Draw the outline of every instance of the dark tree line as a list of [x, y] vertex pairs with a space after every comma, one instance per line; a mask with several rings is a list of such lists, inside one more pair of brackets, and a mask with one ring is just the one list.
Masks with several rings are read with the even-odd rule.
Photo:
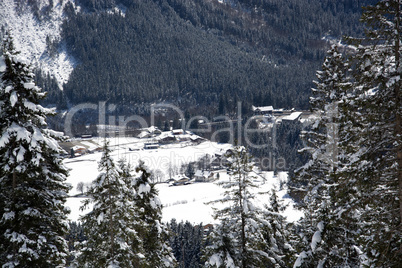
[[203, 263], [201, 259], [203, 251], [205, 248], [205, 238], [209, 230], [208, 228], [204, 234], [204, 229], [202, 224], [194, 225], [187, 221], [185, 223], [183, 222], [177, 223], [176, 219], [172, 219], [168, 226], [170, 233], [169, 242], [178, 264], [178, 267], [203, 267]]
[[[306, 108], [308, 103], [308, 93], [314, 73], [324, 55], [327, 45], [321, 38], [326, 35], [339, 38], [343, 33], [360, 35], [363, 29], [358, 23], [361, 5], [371, 1], [269, 1], [230, 1], [234, 4], [221, 4], [215, 1], [187, 0], [129, 1], [117, 0], [91, 1], [79, 0], [82, 12], [76, 12], [70, 4], [65, 7], [67, 18], [63, 25], [62, 41], [66, 41], [68, 49], [79, 62], [64, 89], [63, 96], [52, 93], [50, 101], [62, 106], [68, 100], [73, 104], [88, 101], [108, 100], [116, 103], [129, 105], [159, 101], [172, 101], [184, 108], [196, 107], [200, 110], [212, 110], [213, 115], [221, 111], [218, 106], [222, 97], [230, 103], [237, 98], [250, 104], [256, 100], [260, 103], [277, 107], [290, 107]], [[125, 6], [125, 15], [107, 13], [117, 5]], [[225, 110], [233, 110], [233, 105], [226, 105]]]
[[[176, 104], [190, 116], [201, 115], [211, 119], [217, 115], [235, 116], [238, 101], [242, 101], [242, 114], [246, 117], [250, 115], [251, 106], [272, 105], [276, 107], [307, 109], [309, 92], [315, 72], [325, 54], [328, 44], [322, 37], [339, 38], [344, 34], [362, 36], [363, 28], [358, 19], [361, 13], [361, 7], [374, 1], [316, 1], [312, 0], [298, 1], [274, 1], [270, 0], [234, 1], [224, 4], [214, 1], [192, 0], [153, 0], [141, 1], [107, 0], [98, 1], [80, 0], [81, 12], [76, 12], [71, 4], [65, 7], [67, 18], [63, 25], [62, 40], [66, 42], [68, 49], [79, 62], [61, 93], [53, 78], [43, 75], [36, 75], [37, 83], [49, 92], [45, 104], [55, 104], [62, 109], [77, 103], [105, 101], [118, 104], [119, 114], [136, 114], [149, 113], [149, 109], [142, 109], [150, 103], [167, 101]], [[275, 157], [284, 157], [288, 165], [300, 165], [303, 160], [297, 154], [299, 140], [293, 136], [298, 132], [297, 127], [278, 128], [289, 132], [278, 133], [281, 145]], [[97, 120], [97, 116], [87, 114], [74, 125], [88, 125]], [[273, 152], [272, 148], [253, 150], [253, 155], [267, 157]], [[117, 6], [124, 7], [125, 15], [106, 12]], [[172, 119], [158, 120], [160, 129], [166, 129], [171, 126], [168, 120]], [[219, 142], [229, 142], [228, 133], [223, 132], [218, 136]], [[262, 144], [267, 141], [264, 133], [257, 141]]]
[[277, 124], [271, 129], [250, 134], [249, 139], [252, 145], [248, 147], [253, 156], [259, 159], [258, 165], [262, 170], [279, 171], [290, 171], [306, 162], [306, 155], [299, 153], [299, 150], [303, 148], [303, 142], [300, 137], [300, 134], [304, 128], [303, 124], [299, 120], [294, 121], [286, 121], [281, 124]]

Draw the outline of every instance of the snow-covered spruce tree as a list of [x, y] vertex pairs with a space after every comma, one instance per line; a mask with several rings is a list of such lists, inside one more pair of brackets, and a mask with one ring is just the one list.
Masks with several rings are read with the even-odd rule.
[[348, 157], [355, 160], [343, 169], [343, 180], [349, 181], [350, 187], [355, 188], [360, 195], [352, 205], [358, 208], [360, 213], [361, 230], [360, 241], [363, 247], [363, 256], [367, 256], [369, 263], [374, 266], [400, 267], [402, 256], [402, 121], [401, 82], [400, 78], [401, 74], [400, 58], [401, 48], [401, 0], [384, 0], [373, 6], [366, 7], [361, 20], [367, 25], [366, 38], [362, 40], [351, 40], [357, 43], [354, 58], [354, 76], [356, 84], [353, 98], [348, 98], [350, 107], [357, 107], [348, 110], [349, 118], [359, 117], [360, 121], [353, 121], [348, 132], [357, 134], [356, 142], [358, 148], [350, 151]]
[[211, 245], [205, 250], [206, 267], [263, 267], [265, 263], [269, 263], [270, 259], [268, 255], [260, 249], [266, 248], [261, 244], [264, 240], [261, 231], [262, 222], [259, 217], [260, 211], [252, 202], [255, 196], [249, 191], [256, 186], [253, 182], [254, 177], [251, 173], [253, 167], [250, 160], [251, 159], [245, 148], [239, 146], [234, 148], [232, 153], [228, 157], [230, 163], [229, 170], [230, 180], [218, 182], [226, 190], [223, 198], [210, 203], [221, 203], [226, 206], [221, 209], [215, 209], [215, 213], [214, 218], [221, 222], [214, 229], [209, 238]]
[[347, 77], [347, 64], [337, 46], [333, 45], [327, 54], [321, 71], [317, 71], [318, 81], [315, 81], [316, 88], [313, 89], [313, 95], [310, 99], [311, 108], [316, 118], [309, 130], [303, 133], [303, 138], [307, 145], [303, 150], [309, 152], [310, 160], [296, 172], [295, 180], [302, 190], [306, 192], [302, 205], [305, 212], [304, 218], [301, 222], [301, 242], [298, 246], [300, 253], [294, 267], [322, 266], [333, 267], [353, 267], [359, 265], [359, 256], [351, 229], [355, 227], [350, 219], [346, 223], [337, 216], [338, 212], [343, 210], [342, 195], [338, 193], [340, 188], [338, 180], [337, 171], [342, 162], [338, 157], [342, 152], [338, 141], [340, 124], [339, 115], [342, 111], [339, 106], [343, 107], [342, 103], [344, 98], [352, 86]]
[[174, 267], [176, 262], [173, 254], [168, 242], [168, 235], [166, 226], [163, 225], [161, 221], [162, 217], [162, 207], [155, 184], [150, 182], [150, 173], [141, 161], [135, 170], [137, 172], [136, 179], [133, 186], [136, 192], [135, 201], [134, 199], [137, 220], [134, 228], [138, 234], [142, 244], [144, 259], [143, 263], [141, 267], [147, 268], [160, 267]]
[[328, 51], [321, 70], [316, 73], [318, 80], [313, 83], [317, 86], [312, 89], [312, 97], [310, 97], [310, 109], [314, 116], [310, 123], [302, 133], [302, 136], [305, 146], [301, 151], [309, 153], [309, 161], [303, 166], [296, 170], [296, 175], [294, 183], [305, 196], [314, 188], [322, 183], [322, 181], [330, 178], [326, 176], [338, 166], [338, 143], [337, 139], [338, 113], [338, 105], [342, 95], [350, 85], [346, 80], [346, 64], [337, 46], [333, 45], [329, 51]]
[[53, 114], [52, 110], [46, 109], [38, 104], [46, 95], [35, 85], [31, 68], [26, 64], [18, 59], [18, 52], [14, 49], [12, 38], [6, 33], [3, 45], [3, 54], [0, 60], [4, 60], [5, 66], [4, 72], [0, 73], [0, 263], [5, 267], [60, 267], [65, 265], [68, 250], [66, 241], [63, 237], [68, 231], [67, 217], [68, 211], [64, 206], [69, 188], [65, 183], [68, 171], [63, 165], [60, 156], [62, 149], [57, 145], [57, 140], [61, 139], [62, 135], [46, 128], [46, 117]]
[[290, 267], [295, 262], [295, 251], [291, 244], [292, 236], [290, 232], [289, 224], [281, 213], [287, 208], [278, 197], [275, 189], [272, 189], [270, 195], [270, 200], [269, 205], [265, 205], [265, 209], [261, 211], [262, 221], [261, 231], [263, 238], [260, 242], [259, 248], [267, 258], [265, 262], [265, 267]]
[[213, 231], [208, 235], [207, 240], [207, 246], [203, 253], [203, 258], [206, 262], [205, 267], [231, 268], [240, 267], [235, 263], [236, 257], [239, 253], [237, 247], [238, 245], [235, 241], [235, 234], [233, 229], [229, 225], [229, 221], [221, 221], [219, 224], [215, 225]]
[[83, 203], [82, 209], [86, 208], [89, 204], [93, 204], [93, 210], [79, 219], [83, 222], [83, 227], [88, 240], [83, 243], [81, 251], [77, 258], [78, 267], [140, 267], [142, 260], [142, 254], [141, 241], [135, 229], [136, 223], [135, 206], [134, 197], [136, 193], [130, 182], [132, 179], [128, 166], [123, 163], [120, 163], [122, 170], [115, 166], [108, 143], [105, 141], [102, 158], [99, 163], [99, 169], [100, 173], [87, 192], [88, 198]]

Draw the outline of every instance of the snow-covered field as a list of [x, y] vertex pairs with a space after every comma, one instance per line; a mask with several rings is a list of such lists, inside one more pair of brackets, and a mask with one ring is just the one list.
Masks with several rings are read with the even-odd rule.
[[[159, 195], [163, 205], [164, 205], [163, 214], [163, 221], [170, 221], [170, 219], [175, 218], [179, 221], [188, 221], [192, 223], [213, 223], [215, 222], [212, 216], [213, 212], [212, 206], [218, 207], [218, 204], [214, 205], [208, 205], [204, 203], [215, 200], [219, 198], [223, 192], [223, 189], [215, 183], [212, 182], [208, 183], [197, 183], [189, 185], [170, 187], [166, 184], [159, 184], [158, 187], [160, 193]], [[269, 195], [261, 193], [266, 193], [274, 187], [279, 190], [280, 181], [287, 179], [287, 173], [280, 173], [278, 177], [274, 177], [272, 172], [267, 172], [264, 179], [260, 177], [256, 179], [256, 184], [260, 186], [253, 192], [260, 193], [255, 200], [255, 204], [261, 207], [266, 203], [268, 203]], [[284, 214], [289, 221], [296, 221], [302, 216], [302, 212], [296, 210], [293, 206], [293, 202], [290, 198], [286, 198], [286, 189], [278, 191], [278, 195], [289, 205]], [[228, 175], [223, 170], [220, 174], [220, 180], [228, 180]]]
[[[219, 144], [214, 142], [206, 141], [197, 145], [192, 145], [184, 142], [177, 144], [163, 145], [159, 149], [147, 150], [143, 150], [144, 139], [131, 138], [115, 139], [110, 139], [111, 147], [113, 150], [112, 157], [116, 160], [124, 158], [134, 166], [137, 165], [139, 160], [144, 161], [147, 167], [152, 170], [159, 170], [163, 173], [165, 178], [168, 178], [168, 168], [174, 166], [180, 168], [181, 164], [197, 160], [207, 154], [212, 155], [225, 151], [232, 146], [228, 144]], [[192, 223], [214, 223], [212, 215], [213, 211], [212, 206], [205, 203], [219, 198], [224, 190], [213, 182], [205, 182], [179, 186], [170, 186], [166, 183], [161, 183], [156, 186], [159, 191], [159, 196], [163, 205], [163, 221], [169, 221], [175, 217], [178, 221], [189, 221]], [[98, 175], [98, 162], [102, 155], [101, 151], [96, 153], [84, 155], [76, 158], [68, 158], [64, 160], [65, 165], [70, 169], [70, 175], [67, 182], [73, 186], [69, 194], [71, 196], [79, 194], [77, 187], [78, 183], [90, 184]], [[294, 209], [292, 200], [286, 197], [286, 189], [279, 189], [281, 182], [287, 181], [287, 173], [281, 173], [277, 176], [273, 176], [273, 172], [264, 172], [256, 175], [255, 181], [260, 186], [254, 191], [259, 192], [266, 192], [275, 187], [279, 190], [279, 194], [289, 206], [285, 213], [289, 221], [295, 221], [301, 216], [301, 212]], [[79, 216], [87, 212], [79, 210], [83, 198], [75, 197], [69, 197], [66, 204], [71, 210], [70, 219], [74, 221], [78, 220]], [[256, 200], [256, 204], [261, 206], [268, 201], [269, 197], [265, 194], [260, 194]], [[227, 180], [228, 176], [225, 170], [219, 170], [219, 180]], [[103, 140], [93, 140], [101, 145]]]

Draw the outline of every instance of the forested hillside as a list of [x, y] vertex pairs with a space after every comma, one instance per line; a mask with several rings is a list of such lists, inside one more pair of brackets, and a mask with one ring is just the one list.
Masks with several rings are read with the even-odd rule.
[[[270, 0], [256, 1], [245, 1], [237, 0], [224, 2], [199, 0], [143, 0], [139, 1], [117, 0], [91, 1], [79, 0], [80, 11], [75, 10], [71, 4], [65, 7], [67, 18], [63, 25], [62, 38], [67, 44], [67, 48], [79, 62], [64, 87], [64, 94], [55, 94], [51, 88], [45, 88], [51, 92], [48, 102], [66, 105], [66, 98], [72, 104], [88, 101], [94, 102], [102, 100], [127, 105], [164, 101], [171, 101], [184, 108], [196, 105], [213, 114], [218, 113], [219, 98], [226, 100], [226, 110], [234, 109], [235, 100], [240, 99], [249, 104], [304, 108], [308, 108], [308, 94], [315, 71], [319, 66], [327, 48], [329, 39], [340, 38], [343, 34], [360, 36], [363, 28], [359, 23], [362, 6], [374, 1], [354, 1], [350, 0], [334, 1], [303, 0], [279, 1]], [[111, 12], [117, 6], [119, 11]]]
[[[7, 31], [1, 49], [0, 68], [0, 262], [3, 267], [137, 267], [141, 268], [204, 267], [208, 268], [315, 267], [379, 267], [400, 268], [402, 257], [402, 108], [401, 54], [402, 50], [402, 0], [380, 0], [377, 4], [366, 8], [361, 20], [367, 28], [363, 38], [357, 34], [348, 38], [349, 49], [338, 43], [330, 46], [314, 80], [309, 103], [314, 116], [308, 119], [301, 132], [297, 121], [288, 125], [282, 121], [283, 129], [278, 129], [278, 140], [288, 140], [291, 148], [299, 146], [292, 140], [300, 133], [309, 161], [289, 174], [289, 180], [275, 179], [275, 172], [268, 177], [258, 172], [256, 160], [243, 145], [229, 146], [224, 158], [220, 147], [211, 151], [221, 163], [211, 178], [219, 189], [216, 199], [192, 197], [193, 203], [201, 201], [212, 207], [214, 223], [203, 225], [179, 224], [173, 220], [169, 225], [162, 222], [163, 204], [149, 169], [142, 160], [165, 159], [161, 161], [149, 161], [155, 171], [159, 166], [169, 173], [176, 154], [183, 164], [191, 153], [197, 159], [201, 154], [187, 152], [190, 146], [166, 146], [173, 154], [166, 155], [162, 148], [147, 150], [128, 150], [133, 153], [142, 151], [144, 157], [129, 158], [127, 152], [128, 142], [121, 143], [120, 137], [111, 144], [105, 138], [96, 173], [90, 167], [96, 158], [83, 158], [64, 162], [62, 158], [64, 151], [57, 143], [65, 140], [63, 133], [49, 129], [45, 120], [55, 112], [39, 104], [46, 94], [35, 84], [33, 70], [15, 48], [12, 36]], [[79, 186], [74, 177], [86, 179], [97, 176], [85, 189], [76, 188], [85, 199], [80, 209], [84, 214], [79, 219], [80, 223], [67, 225], [68, 202], [72, 182]], [[70, 9], [70, 21], [82, 19], [77, 30], [92, 26], [84, 17], [100, 19], [111, 11], [107, 1], [97, 1], [104, 6], [83, 5], [80, 15]], [[282, 213], [286, 209], [283, 192], [288, 186], [291, 190], [288, 194], [297, 197], [304, 216], [291, 224]], [[94, 58], [108, 55], [111, 63], [118, 54], [111, 55], [100, 46], [109, 43], [107, 37], [114, 31], [104, 31], [104, 43], [91, 38], [83, 49], [90, 51], [93, 42], [99, 46], [98, 54], [81, 54], [90, 58], [80, 64], [100, 64]], [[278, 70], [287, 65], [297, 68], [308, 61], [290, 53], [283, 63], [277, 62]], [[208, 43], [208, 38], [215, 38], [230, 48], [228, 39], [236, 37], [220, 32], [196, 41]], [[138, 2], [135, 6], [120, 9], [125, 19], [152, 2]], [[238, 50], [239, 58], [257, 54], [256, 44], [250, 43]], [[187, 203], [189, 185], [179, 185], [175, 193]], [[271, 143], [273, 154], [280, 144], [254, 135], [256, 144]], [[70, 176], [66, 164], [81, 162], [77, 173]], [[109, 96], [97, 91], [103, 84], [93, 84], [92, 90], [99, 93], [90, 101]], [[78, 58], [82, 43], [77, 41], [70, 48]], [[154, 2], [154, 7], [165, 7], [176, 17], [167, 2]], [[157, 33], [162, 28], [144, 22], [138, 30], [149, 26]], [[247, 13], [246, 7], [228, 7], [228, 14], [234, 10]], [[194, 29], [191, 21], [176, 29]], [[215, 165], [206, 154], [199, 161]], [[191, 177], [195, 174], [190, 162], [186, 173]], [[163, 91], [158, 98], [175, 99]], [[146, 47], [169, 47], [148, 42]], [[189, 103], [196, 101], [190, 93], [186, 97]], [[209, 147], [195, 145], [205, 153]], [[118, 79], [124, 78], [116, 65]], [[91, 84], [89, 72], [84, 80]], [[119, 35], [118, 41], [131, 35]], [[204, 189], [193, 182], [200, 193]], [[149, 94], [156, 94], [150, 89], [143, 89]], [[174, 210], [187, 211], [178, 205]], [[188, 141], [179, 137], [181, 145]], [[272, 187], [268, 194], [264, 187]], [[168, 21], [164, 15], [158, 19]], [[175, 182], [192, 182], [180, 179]], [[101, 26], [91, 31], [101, 31]], [[215, 57], [223, 55], [216, 51]]]

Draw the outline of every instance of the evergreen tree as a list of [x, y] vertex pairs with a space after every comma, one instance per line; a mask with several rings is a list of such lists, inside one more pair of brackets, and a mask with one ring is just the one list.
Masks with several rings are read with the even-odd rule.
[[188, 163], [186, 168], [185, 171], [185, 175], [191, 179], [193, 179], [195, 173], [194, 166], [194, 162], [189, 162], [191, 163]]
[[275, 189], [272, 189], [270, 195], [270, 201], [269, 206], [265, 205], [265, 208], [262, 213], [263, 224], [261, 228], [261, 231], [263, 239], [261, 243], [260, 250], [266, 254], [265, 267], [288, 267], [292, 265], [294, 261], [295, 250], [293, 248], [291, 244], [291, 236], [288, 224], [285, 217], [281, 213], [287, 208], [278, 197]]
[[234, 243], [235, 235], [234, 230], [230, 228], [229, 223], [225, 221], [221, 221], [220, 224], [216, 225], [212, 231], [207, 238], [210, 244], [204, 251], [204, 259], [206, 259], [205, 267], [212, 267], [225, 268], [232, 267], [230, 268], [238, 267], [235, 262], [236, 261], [236, 257], [239, 253], [236, 248], [237, 244]]
[[349, 119], [348, 132], [354, 139], [356, 147], [350, 146], [347, 139], [341, 142], [349, 152], [347, 157], [353, 161], [341, 173], [343, 184], [348, 183], [351, 188], [357, 189], [356, 198], [350, 199], [349, 206], [358, 208], [360, 215], [360, 242], [363, 248], [363, 253], [367, 260], [368, 264], [376, 266], [399, 267], [402, 256], [402, 153], [402, 122], [401, 83], [400, 79], [401, 71], [400, 62], [401, 44], [401, 0], [381, 0], [376, 5], [367, 7], [362, 17], [362, 21], [367, 25], [365, 40], [351, 39], [357, 47], [354, 56], [354, 77], [356, 84], [352, 97], [348, 99], [346, 111]]
[[230, 163], [229, 169], [230, 181], [223, 181], [219, 183], [226, 190], [223, 198], [212, 202], [213, 203], [222, 203], [226, 205], [221, 210], [215, 209], [215, 213], [214, 218], [220, 221], [220, 224], [215, 227], [209, 238], [213, 244], [207, 248], [205, 254], [207, 267], [260, 267], [267, 262], [268, 255], [260, 249], [264, 247], [261, 244], [262, 238], [261, 227], [262, 223], [259, 217], [260, 211], [252, 202], [255, 196], [249, 191], [256, 186], [253, 182], [254, 177], [250, 174], [253, 167], [250, 160], [250, 155], [246, 152], [244, 147], [235, 147], [232, 153], [228, 155]]
[[143, 257], [140, 238], [135, 230], [137, 224], [136, 219], [135, 202], [134, 198], [135, 194], [129, 167], [122, 162], [120, 164], [121, 169], [117, 168], [112, 158], [108, 142], [105, 142], [103, 155], [99, 163], [99, 169], [100, 173], [86, 193], [89, 198], [84, 201], [82, 209], [93, 203], [93, 210], [81, 218], [85, 232], [88, 240], [83, 243], [81, 253], [78, 257], [78, 265], [81, 267], [139, 267]]
[[188, 221], [184, 223], [182, 222], [178, 224], [173, 218], [168, 226], [170, 232], [170, 244], [173, 252], [175, 256], [179, 267], [195, 267], [193, 268], [203, 267], [200, 259], [201, 255], [201, 250], [203, 246], [203, 238], [204, 234], [202, 225], [193, 225]]
[[[362, 265], [381, 267], [400, 267], [402, 237], [401, 232], [401, 201], [402, 189], [401, 166], [402, 162], [401, 133], [401, 113], [402, 109], [400, 87], [400, 38], [401, 2], [394, 0], [382, 0], [377, 5], [367, 7], [361, 19], [368, 25], [365, 39], [349, 39], [355, 44], [351, 62], [353, 78], [353, 87], [342, 96], [339, 102], [340, 114], [339, 118], [338, 149], [339, 159], [335, 169], [330, 169], [329, 176], [335, 179], [322, 184], [328, 193], [329, 202], [319, 203], [322, 212], [317, 215], [318, 210], [314, 209], [307, 220], [317, 224], [318, 230], [314, 233], [310, 250], [300, 254], [297, 265], [302, 264], [301, 259], [313, 259], [318, 256], [319, 264], [334, 266], [351, 267]], [[317, 198], [323, 200], [327, 193], [318, 193], [311, 201], [316, 202]], [[342, 241], [337, 241], [336, 237], [342, 237]], [[306, 226], [315, 226], [308, 222]], [[308, 263], [318, 263], [314, 260]]]
[[338, 105], [342, 95], [350, 85], [346, 80], [346, 67], [342, 55], [335, 44], [328, 52], [321, 71], [317, 71], [317, 75], [318, 81], [314, 81], [316, 88], [311, 89], [313, 95], [310, 99], [311, 110], [314, 116], [309, 126], [305, 127], [306, 130], [302, 132], [302, 136], [305, 146], [300, 152], [307, 152], [310, 158], [308, 162], [296, 171], [297, 175], [296, 179], [301, 191], [308, 192], [309, 188], [313, 188], [320, 184], [323, 179], [338, 166], [338, 152], [337, 129]]
[[154, 183], [150, 183], [150, 173], [141, 161], [136, 169], [137, 175], [136, 180], [133, 186], [136, 192], [134, 203], [135, 205], [137, 221], [134, 227], [141, 241], [143, 249], [144, 261], [141, 267], [147, 267], [151, 268], [156, 267], [174, 267], [175, 263], [175, 259], [171, 250], [167, 242], [167, 236], [168, 236], [166, 228], [161, 222], [162, 216], [162, 206], [158, 197], [158, 193]]
[[339, 146], [339, 129], [340, 125], [339, 116], [339, 106], [344, 107], [341, 103], [343, 98], [351, 87], [347, 77], [347, 65], [337, 46], [335, 45], [329, 50], [321, 71], [317, 72], [318, 81], [314, 82], [316, 86], [313, 90], [313, 95], [310, 99], [311, 109], [314, 113], [316, 118], [309, 130], [303, 133], [303, 137], [306, 142], [306, 146], [303, 150], [309, 152], [310, 160], [296, 172], [295, 176], [301, 189], [306, 192], [302, 205], [305, 212], [305, 217], [301, 223], [302, 231], [300, 235], [301, 239], [301, 252], [295, 264], [296, 267], [324, 266], [331, 267], [354, 267], [359, 265], [359, 256], [356, 250], [356, 242], [351, 234], [355, 227], [352, 221], [340, 220], [336, 213], [342, 213], [345, 203], [343, 199], [347, 196], [339, 194], [340, 185], [338, 181], [337, 170], [343, 162], [339, 160], [339, 154], [343, 155]]
[[67, 172], [59, 156], [63, 152], [56, 142], [61, 139], [62, 134], [46, 129], [46, 117], [54, 113], [50, 110], [44, 108], [38, 104], [46, 95], [34, 83], [34, 76], [30, 67], [18, 58], [18, 52], [14, 48], [12, 38], [6, 33], [3, 46], [3, 56], [5, 67], [4, 73], [0, 73], [0, 195], [0, 263], [5, 267], [57, 267], [65, 265], [68, 250], [66, 241], [63, 237], [66, 233], [68, 228], [66, 215], [68, 211], [64, 206], [69, 188], [65, 183]]
[[78, 253], [80, 243], [81, 243], [86, 240], [87, 240], [87, 238], [84, 234], [84, 230], [80, 222], [76, 222], [72, 221], [73, 222], [69, 222], [69, 231], [66, 237], [68, 244], [70, 254], [68, 259], [67, 266], [68, 267], [70, 267], [73, 263], [79, 252]]

